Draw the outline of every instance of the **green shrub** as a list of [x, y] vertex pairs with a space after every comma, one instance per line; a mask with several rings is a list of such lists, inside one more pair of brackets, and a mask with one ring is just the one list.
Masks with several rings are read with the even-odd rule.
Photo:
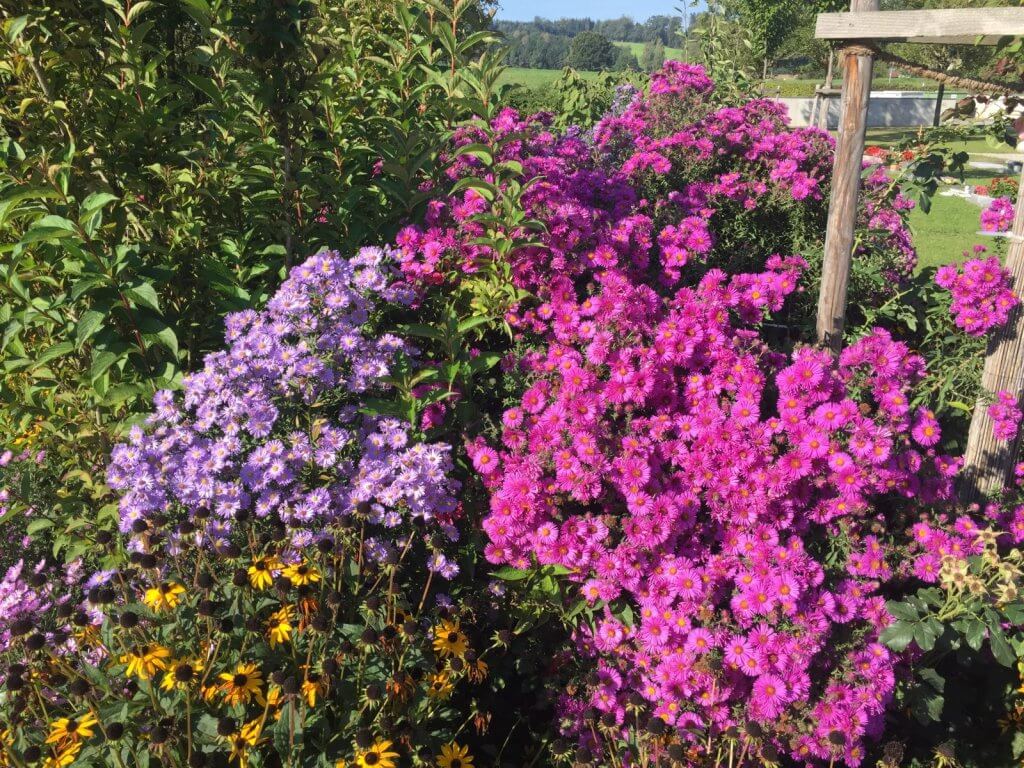
[[384, 0], [191, 0], [162, 4], [109, 0], [102, 4], [20, 1], [7, 9], [0, 72], [0, 448], [15, 444], [48, 451], [42, 470], [60, 481], [61, 492], [35, 502], [58, 526], [56, 548], [64, 543], [63, 533], [105, 514], [106, 489], [96, 474], [113, 441], [159, 388], [174, 386], [220, 338], [220, 316], [262, 302], [296, 258], [328, 245], [337, 249], [390, 236], [400, 221], [418, 214], [436, 172], [434, 159], [457, 119], [494, 110], [491, 92], [499, 70], [478, 0], [392, 3]]

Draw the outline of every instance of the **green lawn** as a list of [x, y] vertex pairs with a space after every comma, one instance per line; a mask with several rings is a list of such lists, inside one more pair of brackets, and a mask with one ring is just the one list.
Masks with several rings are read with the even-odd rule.
[[[644, 47], [644, 43], [634, 42], [626, 42], [616, 41], [613, 45], [629, 49], [636, 57], [639, 63]], [[684, 54], [682, 48], [670, 47], [664, 47], [665, 59], [684, 60]]]
[[[919, 268], [939, 265], [963, 259], [963, 251], [968, 251], [978, 244], [993, 248], [996, 238], [979, 233], [981, 208], [961, 198], [935, 195], [930, 212], [926, 214], [919, 208], [912, 211], [909, 219], [919, 256]], [[972, 140], [950, 142], [947, 146], [955, 150], [968, 152], [972, 156], [1013, 153], [1014, 149], [1004, 144], [991, 143], [985, 139], [977, 138]], [[917, 129], [869, 129], [867, 139], [868, 145], [892, 146]], [[966, 174], [964, 183], [974, 186], [987, 183], [997, 176], [1006, 174], [972, 168]]]
[[[530, 88], [544, 88], [548, 86], [561, 76], [563, 70], [557, 69], [537, 69], [510, 67], [503, 72], [498, 81], [499, 86], [507, 84], [521, 85]], [[577, 74], [586, 79], [596, 79], [599, 73], [582, 71]]]
[[933, 200], [930, 212], [926, 215], [918, 208], [911, 212], [910, 222], [918, 255], [918, 269], [962, 260], [964, 251], [970, 251], [976, 243], [993, 247], [995, 238], [979, 234], [981, 207], [960, 198], [936, 196]]
[[[957, 151], [965, 151], [972, 155], [985, 154], [1003, 154], [1014, 153], [1016, 150], [1008, 145], [984, 138], [973, 138], [967, 141], [960, 141], [950, 142], [945, 145]], [[917, 133], [917, 129], [907, 128], [878, 128], [868, 130], [867, 143], [871, 144], [885, 146], [896, 144], [904, 138]]]

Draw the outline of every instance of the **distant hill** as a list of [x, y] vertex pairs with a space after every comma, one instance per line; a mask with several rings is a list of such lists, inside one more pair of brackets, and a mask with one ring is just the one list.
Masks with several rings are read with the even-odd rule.
[[[510, 67], [536, 69], [558, 69], [564, 66], [573, 38], [583, 32], [596, 32], [633, 54], [637, 62], [629, 65], [636, 67], [643, 62], [643, 52], [645, 44], [661, 43], [666, 58], [682, 58], [682, 51], [678, 46], [683, 20], [680, 16], [657, 15], [639, 23], [627, 16], [610, 20], [596, 20], [585, 18], [544, 19], [539, 17], [529, 22], [495, 20], [493, 27], [504, 36], [509, 47], [508, 63]], [[626, 64], [628, 57], [620, 62], [620, 69]]]

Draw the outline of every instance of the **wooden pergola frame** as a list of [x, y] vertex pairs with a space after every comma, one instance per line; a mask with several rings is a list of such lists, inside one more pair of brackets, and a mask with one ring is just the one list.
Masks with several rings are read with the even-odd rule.
[[[834, 166], [817, 321], [818, 341], [838, 352], [842, 342], [867, 123], [867, 115], [875, 53], [873, 43], [902, 42], [929, 44], [996, 44], [1005, 39], [1024, 37], [1024, 8], [986, 8], [879, 12], [879, 0], [851, 0], [851, 12], [822, 14], [817, 17], [816, 38], [841, 42], [842, 89], [839, 131]], [[1013, 391], [1020, 403], [1024, 397], [1024, 312], [1019, 306], [1005, 327], [990, 338], [982, 379], [983, 392], [974, 407], [961, 483], [961, 497], [966, 502], [980, 501], [985, 495], [1001, 490], [1010, 480], [1019, 440], [1009, 443], [995, 440], [987, 406], [990, 395], [999, 390]], [[1022, 173], [1006, 265], [1012, 275], [1014, 292], [1024, 298], [1024, 177]]]

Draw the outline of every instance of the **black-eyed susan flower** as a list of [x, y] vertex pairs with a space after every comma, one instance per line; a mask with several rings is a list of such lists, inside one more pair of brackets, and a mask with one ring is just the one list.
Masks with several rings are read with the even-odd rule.
[[260, 558], [254, 561], [247, 570], [248, 579], [250, 584], [254, 589], [263, 590], [270, 588], [273, 583], [275, 571], [279, 571], [283, 567], [281, 562], [274, 556]]
[[457, 622], [443, 621], [434, 629], [433, 648], [441, 657], [454, 657], [463, 658], [468, 648], [468, 639]]
[[290, 641], [293, 630], [294, 614], [294, 608], [287, 604], [271, 615], [268, 627], [268, 636], [271, 647]]
[[75, 742], [69, 742], [59, 748], [55, 747], [45, 759], [43, 763], [43, 768], [65, 768], [74, 762], [82, 748], [82, 742], [77, 741]]
[[437, 766], [440, 768], [473, 768], [473, 758], [467, 746], [453, 742], [450, 744], [446, 744], [441, 747], [441, 753], [437, 759]]
[[180, 596], [185, 592], [185, 588], [177, 582], [163, 582], [155, 586], [147, 589], [142, 600], [149, 608], [158, 613], [172, 610], [180, 604]]
[[428, 697], [432, 699], [445, 699], [452, 693], [454, 686], [447, 672], [441, 671], [430, 675], [427, 690]]
[[358, 768], [395, 768], [396, 764], [395, 760], [400, 755], [391, 749], [393, 742], [381, 739], [377, 741], [367, 749], [357, 751], [355, 758], [355, 763]]
[[244, 724], [238, 731], [224, 737], [231, 749], [229, 760], [238, 760], [239, 766], [248, 766], [249, 751], [259, 742], [262, 730], [261, 720], [257, 719]]
[[481, 683], [487, 676], [489, 668], [485, 661], [481, 659], [477, 659], [467, 665], [467, 676], [473, 683]]
[[161, 681], [160, 687], [166, 691], [177, 690], [186, 690], [196, 678], [196, 674], [202, 670], [202, 660], [191, 661], [187, 660], [175, 660], [168, 664]]
[[10, 728], [0, 729], [0, 768], [7, 768], [12, 765], [10, 758], [10, 751], [14, 744], [12, 732]]
[[222, 681], [219, 687], [229, 705], [246, 704], [253, 698], [261, 705], [266, 704], [262, 691], [263, 680], [261, 670], [253, 663], [241, 663], [236, 666], [235, 672], [221, 673], [218, 678]]
[[127, 665], [125, 674], [129, 677], [135, 676], [144, 680], [150, 679], [159, 671], [166, 670], [168, 661], [172, 654], [168, 648], [155, 644], [148, 644], [133, 649], [120, 657], [120, 662]]
[[312, 672], [304, 679], [301, 689], [302, 695], [309, 707], [315, 707], [317, 698], [326, 695], [329, 687], [328, 679], [318, 673]]
[[77, 742], [92, 737], [97, 721], [97, 717], [89, 711], [77, 718], [59, 718], [50, 724], [50, 732], [46, 740], [46, 744], [57, 744]]
[[289, 565], [283, 568], [282, 575], [288, 579], [293, 586], [303, 586], [320, 581], [321, 577], [318, 569], [306, 561], [300, 563]]

